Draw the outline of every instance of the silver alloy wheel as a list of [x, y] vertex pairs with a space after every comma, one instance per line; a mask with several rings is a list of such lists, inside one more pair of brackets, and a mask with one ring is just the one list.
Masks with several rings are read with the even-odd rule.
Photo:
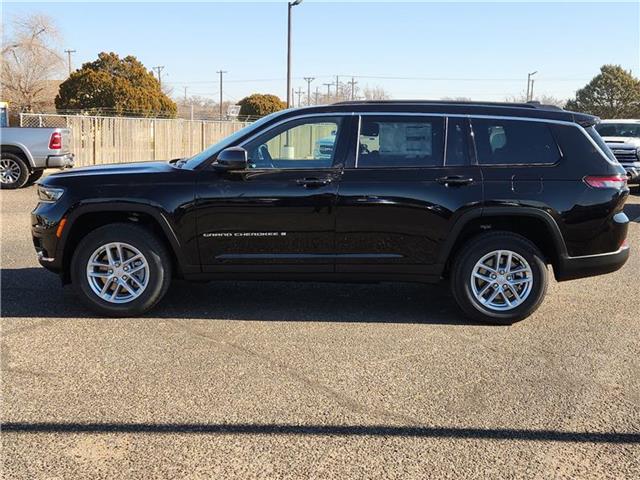
[[510, 250], [498, 250], [489, 253], [482, 257], [473, 267], [470, 281], [473, 294], [477, 303], [483, 307], [496, 311], [509, 311], [521, 305], [531, 293], [533, 285], [533, 273], [529, 263], [520, 255]]
[[9, 158], [5, 158], [0, 160], [0, 183], [9, 185], [17, 182], [20, 177], [21, 171], [20, 165], [14, 160]]
[[87, 264], [86, 273], [87, 280], [93, 292], [104, 301], [119, 304], [127, 303], [139, 297], [147, 287], [149, 280], [149, 265], [143, 254], [137, 249], [129, 244], [118, 242], [113, 242], [101, 246], [94, 251]]

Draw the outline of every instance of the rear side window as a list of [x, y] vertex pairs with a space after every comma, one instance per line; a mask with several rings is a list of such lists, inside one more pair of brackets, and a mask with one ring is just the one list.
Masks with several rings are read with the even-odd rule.
[[472, 119], [472, 125], [479, 163], [483, 165], [554, 164], [560, 159], [560, 152], [553, 136], [549, 128], [545, 123], [529, 121], [493, 119]]
[[444, 119], [440, 117], [404, 116], [362, 116], [361, 121], [359, 138], [357, 167], [362, 168], [407, 167], [424, 167], [441, 166], [443, 162], [444, 140]]

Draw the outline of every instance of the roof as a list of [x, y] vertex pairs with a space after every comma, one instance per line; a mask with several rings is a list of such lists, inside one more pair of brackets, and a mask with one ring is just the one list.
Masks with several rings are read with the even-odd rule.
[[568, 111], [552, 105], [547, 105], [536, 102], [521, 103], [499, 102], [471, 102], [424, 100], [375, 100], [373, 101], [358, 101], [340, 102], [328, 105], [304, 107], [290, 110], [290, 112], [303, 111], [310, 113], [345, 112], [405, 113], [426, 113], [460, 115], [497, 116], [537, 118], [579, 123], [584, 126], [594, 125], [599, 122], [598, 117], [577, 112]]

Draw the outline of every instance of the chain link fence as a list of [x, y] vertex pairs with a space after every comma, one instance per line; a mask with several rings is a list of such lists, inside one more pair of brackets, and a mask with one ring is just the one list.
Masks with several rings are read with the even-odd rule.
[[151, 118], [114, 117], [94, 116], [21, 113], [20, 118], [20, 127], [53, 127], [70, 128], [72, 132], [72, 142], [71, 151], [76, 155], [75, 162], [77, 166], [82, 166], [139, 161], [165, 160], [190, 156], [198, 152], [249, 124], [248, 122], [230, 121], [213, 121]]

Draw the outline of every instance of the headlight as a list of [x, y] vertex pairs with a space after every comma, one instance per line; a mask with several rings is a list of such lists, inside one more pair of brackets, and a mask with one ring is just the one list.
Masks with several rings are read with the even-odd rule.
[[43, 185], [38, 185], [38, 197], [41, 202], [54, 203], [62, 196], [64, 192], [64, 188], [41, 186]]

